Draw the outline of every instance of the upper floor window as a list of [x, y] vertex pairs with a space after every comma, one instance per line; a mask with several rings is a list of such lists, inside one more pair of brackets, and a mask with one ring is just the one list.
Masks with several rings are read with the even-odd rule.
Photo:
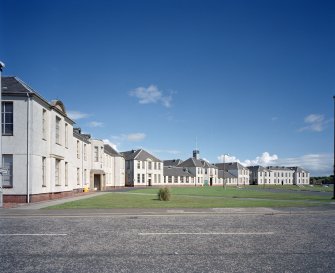
[[140, 161], [137, 161], [137, 169], [140, 169]]
[[45, 141], [47, 138], [47, 111], [44, 109], [43, 108], [42, 115], [42, 132], [43, 136], [42, 136]]
[[13, 102], [2, 102], [2, 135], [13, 135]]
[[99, 147], [95, 146], [94, 149], [94, 161], [97, 162], [99, 161]]
[[78, 139], [77, 142], [77, 158], [80, 159], [80, 143]]
[[87, 146], [88, 145], [84, 144], [84, 159], [86, 162], [87, 158]]
[[150, 161], [148, 161], [148, 169], [151, 170], [152, 168], [152, 162]]
[[68, 148], [68, 125], [69, 124], [65, 123], [65, 137], [64, 135], [65, 139], [65, 147]]
[[56, 129], [55, 127], [56, 131], [56, 144], [61, 144], [60, 141], [60, 129], [61, 117], [60, 119], [57, 115], [56, 118]]

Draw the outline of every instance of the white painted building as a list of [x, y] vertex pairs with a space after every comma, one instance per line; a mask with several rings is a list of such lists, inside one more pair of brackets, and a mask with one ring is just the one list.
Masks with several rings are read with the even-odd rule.
[[[4, 202], [31, 202], [70, 195], [74, 192], [80, 192], [87, 184], [92, 190], [97, 184], [101, 190], [113, 186], [112, 180], [106, 184], [104, 177], [107, 169], [108, 174], [114, 174], [114, 186], [124, 186], [124, 160], [120, 154], [110, 156], [110, 152], [105, 152], [105, 147], [102, 141], [92, 140], [90, 136], [81, 134], [79, 130], [73, 129], [74, 121], [68, 117], [63, 103], [59, 100], [48, 102], [26, 84], [16, 77], [2, 77], [2, 97], [3, 131], [2, 140], [3, 166], [9, 170], [7, 174], [3, 175], [3, 186]], [[111, 156], [116, 163], [105, 170], [103, 163], [104, 157]], [[99, 162], [93, 162], [93, 148], [97, 142], [99, 147]], [[99, 182], [94, 182], [96, 171], [100, 174]], [[116, 171], [114, 167], [121, 168]]]
[[231, 174], [235, 177], [238, 179], [236, 180], [232, 180], [235, 181], [237, 186], [242, 186], [249, 185], [249, 169], [246, 167], [237, 162], [231, 162], [229, 163], [216, 163], [215, 166], [217, 166], [219, 170], [226, 171]]
[[[219, 184], [218, 173], [218, 168], [214, 165], [213, 165], [206, 161], [198, 158], [199, 152], [198, 150], [193, 150], [193, 157], [183, 161], [179, 159], [169, 160], [164, 161], [164, 166], [169, 167], [175, 166], [176, 167], [180, 167], [185, 169], [193, 176], [194, 184], [195, 186], [199, 185], [200, 186], [206, 185], [211, 186]], [[173, 170], [169, 169], [163, 169], [173, 174]], [[164, 172], [165, 178], [167, 176]], [[175, 171], [177, 172], [177, 168]]]
[[270, 166], [266, 167], [258, 166], [251, 166], [247, 168], [249, 168], [250, 172], [250, 184], [261, 185], [267, 184], [278, 185], [308, 185], [310, 182], [310, 176], [309, 172], [299, 167]]
[[125, 159], [125, 186], [151, 186], [163, 184], [163, 162], [159, 159], [142, 149], [133, 150], [120, 153]]

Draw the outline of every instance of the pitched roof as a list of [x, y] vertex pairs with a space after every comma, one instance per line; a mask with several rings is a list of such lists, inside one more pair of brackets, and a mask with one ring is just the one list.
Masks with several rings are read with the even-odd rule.
[[148, 159], [149, 157], [152, 161], [157, 162], [162, 162], [161, 160], [152, 155], [146, 151], [142, 149], [137, 149], [139, 150], [134, 150], [123, 152], [121, 152], [121, 154], [125, 159], [126, 160], [135, 160], [144, 161]]
[[193, 157], [190, 158], [184, 161], [180, 164], [179, 163], [178, 167], [203, 167], [203, 165], [201, 161], [201, 160], [193, 158]]
[[247, 168], [252, 172], [269, 172], [269, 170], [262, 166], [258, 165], [256, 166], [248, 166]]
[[192, 177], [196, 177], [192, 174], [191, 174], [187, 168], [171, 166], [164, 166], [163, 173], [164, 176], [179, 176]]
[[180, 159], [174, 159], [172, 160], [164, 160], [163, 162], [165, 167], [166, 166], [176, 166], [182, 163], [183, 161]]
[[48, 105], [49, 105], [50, 109], [54, 109], [55, 110], [60, 114], [67, 118], [70, 123], [74, 124], [74, 121], [69, 118], [66, 113], [64, 105], [60, 100], [54, 100], [51, 102], [49, 102], [40, 95], [39, 95], [37, 91], [36, 91], [27, 84], [17, 77], [13, 76], [3, 76], [5, 77], [1, 77], [2, 81], [2, 85], [1, 90], [3, 95], [7, 95], [20, 96], [28, 94], [30, 96], [35, 96]]
[[229, 170], [244, 169], [248, 169], [238, 162], [231, 162], [227, 163], [219, 163], [213, 164], [219, 168], [217, 169], [224, 170], [222, 169]]
[[119, 153], [109, 145], [108, 144], [104, 144], [104, 151], [108, 154], [115, 157], [122, 157], [120, 153]]
[[225, 169], [225, 173], [223, 170], [219, 170], [218, 175], [219, 180], [220, 178], [223, 179], [223, 173], [224, 175], [225, 180], [227, 178], [237, 178], [236, 176], [230, 173], [226, 170]]
[[5, 93], [38, 93], [35, 91], [20, 79], [14, 76], [5, 76], [3, 77], [2, 78], [2, 92]]

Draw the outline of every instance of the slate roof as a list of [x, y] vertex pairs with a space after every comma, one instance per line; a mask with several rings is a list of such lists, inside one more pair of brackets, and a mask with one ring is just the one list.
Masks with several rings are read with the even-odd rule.
[[114, 157], [121, 157], [123, 156], [119, 153], [109, 145], [108, 144], [104, 144], [104, 151], [108, 154]]
[[148, 159], [149, 157], [152, 161], [157, 162], [162, 162], [161, 160], [142, 149], [137, 149], [139, 150], [133, 150], [129, 151], [121, 152], [121, 154], [125, 159], [126, 160], [135, 160], [144, 161]]
[[258, 165], [256, 166], [248, 166], [247, 168], [252, 172], [269, 172], [271, 171], [265, 168], [265, 167]]
[[29, 86], [21, 80], [18, 78], [14, 76], [3, 76], [2, 79], [2, 92], [5, 93], [36, 93], [37, 95], [37, 92], [35, 91]]
[[190, 158], [184, 161], [180, 164], [177, 166], [182, 167], [203, 167], [203, 165], [201, 161], [201, 160], [193, 158]]
[[293, 169], [288, 167], [282, 166], [267, 166], [266, 169], [271, 170], [275, 170], [290, 171], [290, 170], [294, 171]]
[[51, 102], [49, 102], [40, 95], [32, 88], [27, 84], [17, 77], [15, 76], [4, 76], [0, 78], [2, 79], [1, 83], [1, 87], [2, 95], [20, 96], [24, 95], [35, 96], [48, 105], [49, 105], [50, 109], [54, 109], [55, 110], [60, 114], [64, 116], [68, 119], [68, 122], [71, 122], [72, 124], [76, 123], [68, 117], [67, 117], [64, 105], [60, 100], [54, 100]]
[[213, 168], [217, 169], [217, 167], [216, 166], [211, 164], [206, 161], [201, 159], [197, 159], [193, 157], [190, 158], [182, 162], [177, 166], [180, 167], [196, 167], [209, 168]]
[[187, 168], [171, 166], [164, 166], [163, 173], [164, 176], [177, 176], [192, 177], [196, 177], [192, 174], [191, 174]]
[[[225, 180], [227, 178], [237, 178], [236, 176], [232, 174], [225, 170], [225, 174], [224, 176]], [[223, 179], [223, 170], [219, 170], [218, 175], [219, 180], [220, 178]]]
[[241, 164], [237, 162], [230, 162], [228, 163], [219, 163], [213, 164], [219, 168], [217, 169], [224, 170], [222, 169], [228, 170], [245, 169], [249, 169], [245, 167]]
[[176, 166], [182, 163], [183, 161], [180, 159], [174, 159], [172, 160], [164, 160], [163, 162], [165, 167], [166, 166]]
[[290, 167], [290, 169], [295, 171], [296, 172], [304, 172], [308, 173], [310, 172], [300, 167]]

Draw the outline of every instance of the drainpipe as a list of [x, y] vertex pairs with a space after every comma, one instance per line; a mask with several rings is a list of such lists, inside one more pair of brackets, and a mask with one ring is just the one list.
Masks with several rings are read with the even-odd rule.
[[[0, 170], [2, 167], [2, 160], [3, 162], [2, 155], [2, 91], [1, 78], [1, 74], [5, 65], [5, 64], [0, 61]], [[2, 185], [3, 187], [2, 180], [2, 169], [0, 172], [0, 207], [4, 206], [3, 205], [3, 190]]]
[[30, 97], [28, 92], [27, 95], [27, 121], [26, 125], [27, 137], [26, 141], [27, 141], [27, 161], [27, 168], [26, 173], [27, 171], [27, 178], [26, 176], [27, 182], [27, 203], [30, 203], [30, 170], [29, 153], [29, 120], [30, 114], [29, 116], [30, 108]]

